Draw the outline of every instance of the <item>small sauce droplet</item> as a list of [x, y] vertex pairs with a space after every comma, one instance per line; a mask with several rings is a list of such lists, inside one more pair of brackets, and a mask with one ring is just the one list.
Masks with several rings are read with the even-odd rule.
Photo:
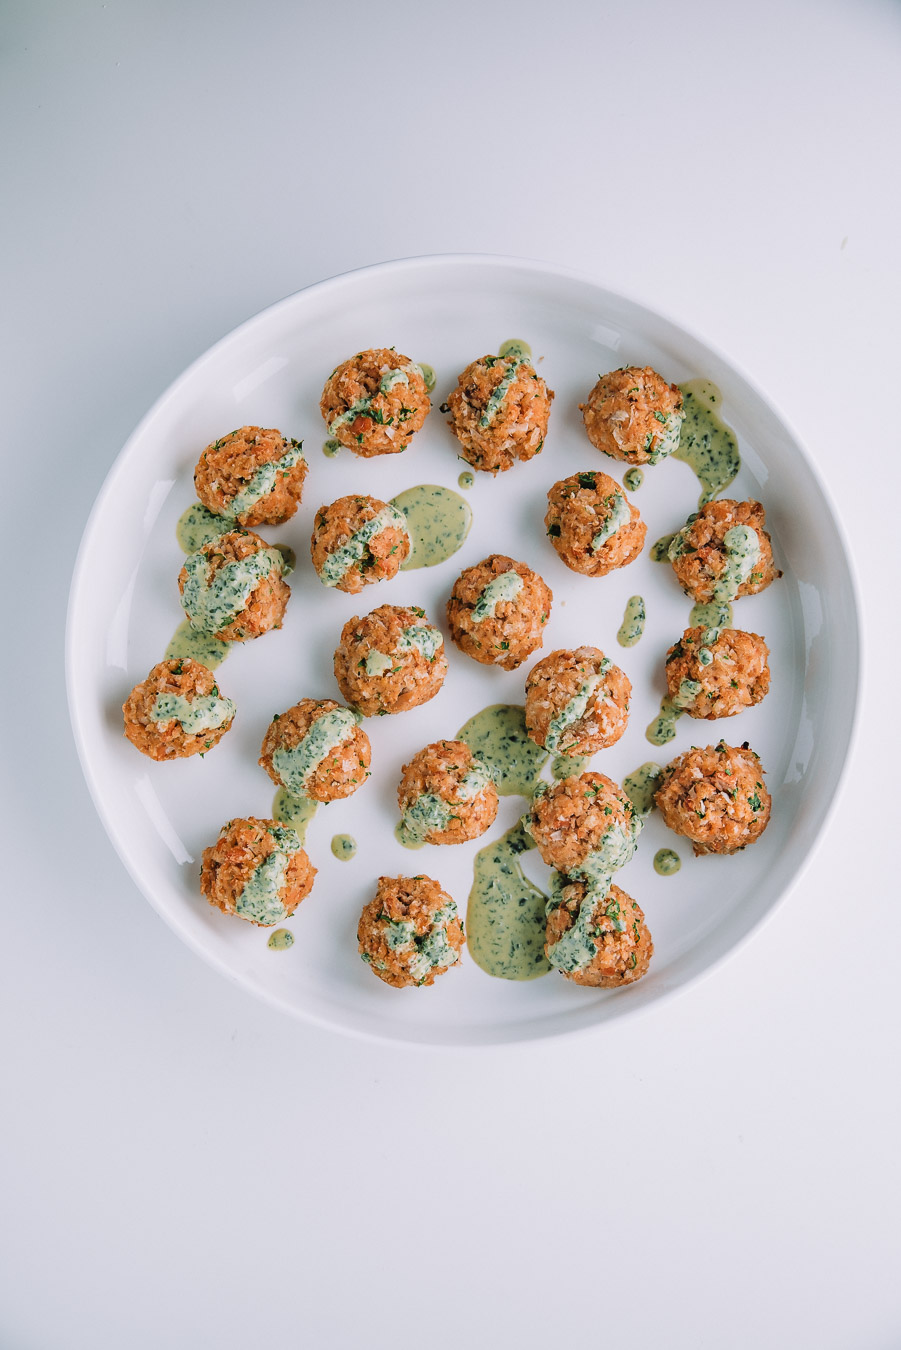
[[338, 440], [330, 438], [326, 440], [322, 448], [325, 456], [329, 458], [334, 458], [339, 454], [342, 448], [341, 444]]
[[434, 369], [428, 364], [421, 362], [417, 362], [426, 385], [427, 391], [431, 394], [436, 385], [436, 375]]
[[199, 632], [185, 619], [176, 629], [165, 650], [165, 659], [190, 658], [212, 670], [217, 668], [226, 658], [235, 644], [227, 641], [220, 641], [213, 636]]
[[498, 355], [502, 358], [519, 358], [531, 362], [532, 352], [531, 346], [527, 342], [516, 339], [509, 339], [502, 343], [498, 350]]
[[642, 486], [644, 479], [644, 474], [641, 468], [635, 466], [628, 470], [624, 476], [624, 485], [631, 491], [636, 491]]
[[636, 810], [642, 815], [648, 814], [654, 808], [654, 794], [657, 789], [659, 777], [663, 771], [661, 766], [655, 762], [650, 761], [645, 763], [623, 780], [623, 788]]
[[468, 489], [472, 487], [474, 482], [474, 476], [471, 472], [465, 471], [459, 475], [458, 484], [462, 489]]
[[673, 875], [681, 869], [681, 859], [675, 851], [664, 847], [655, 854], [653, 862], [655, 871], [662, 876], [668, 876]]
[[279, 928], [272, 932], [268, 940], [267, 945], [269, 949], [280, 951], [288, 950], [294, 943], [295, 939], [293, 933], [289, 930], [283, 928]]
[[311, 799], [294, 795], [282, 786], [275, 794], [272, 810], [273, 818], [283, 824], [287, 825], [296, 832], [301, 842], [304, 843], [307, 829], [310, 822], [318, 809], [319, 803]]
[[417, 850], [424, 847], [424, 842], [415, 838], [409, 834], [402, 819], [395, 825], [394, 834], [397, 841], [404, 847], [411, 850]]
[[676, 736], [675, 722], [683, 715], [683, 710], [675, 706], [667, 696], [661, 702], [660, 711], [656, 719], [646, 729], [646, 738], [652, 745], [664, 745]]
[[631, 596], [628, 601], [625, 609], [623, 622], [617, 633], [617, 640], [620, 645], [627, 648], [635, 645], [643, 635], [646, 618], [645, 602], [641, 595]]
[[357, 849], [357, 844], [355, 839], [351, 836], [342, 834], [334, 836], [331, 841], [331, 852], [338, 859], [342, 861], [349, 861], [355, 856]]

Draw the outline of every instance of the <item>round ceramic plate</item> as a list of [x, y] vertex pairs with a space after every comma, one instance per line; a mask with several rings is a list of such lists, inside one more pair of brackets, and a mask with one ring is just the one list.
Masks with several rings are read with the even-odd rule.
[[[85, 532], [72, 586], [67, 645], [70, 710], [87, 782], [115, 847], [149, 901], [190, 946], [234, 980], [292, 1013], [353, 1033], [430, 1044], [473, 1044], [536, 1038], [596, 1026], [667, 996], [704, 972], [750, 934], [797, 877], [825, 820], [848, 749], [858, 689], [858, 629], [854, 590], [840, 528], [812, 467], [792, 433], [760, 393], [720, 355], [670, 321], [584, 278], [541, 264], [491, 257], [427, 257], [373, 267], [312, 286], [261, 313], [214, 346], [174, 383], [131, 436], [107, 478]], [[491, 834], [467, 845], [407, 851], [394, 839], [400, 766], [430, 740], [453, 737], [468, 718], [492, 703], [522, 703], [528, 663], [516, 673], [480, 666], [447, 644], [450, 671], [440, 695], [417, 710], [364, 724], [373, 744], [372, 778], [354, 797], [318, 810], [305, 845], [319, 872], [313, 891], [289, 922], [296, 943], [285, 953], [268, 949], [268, 932], [211, 909], [198, 890], [199, 857], [228, 818], [270, 815], [274, 787], [256, 760], [270, 718], [304, 696], [338, 698], [331, 660], [344, 622], [381, 604], [417, 604], [443, 628], [445, 600], [460, 570], [493, 552], [506, 553], [538, 570], [555, 594], [542, 652], [589, 643], [602, 649], [627, 671], [633, 686], [631, 721], [620, 743], [596, 756], [591, 766], [619, 781], [649, 758], [662, 762], [693, 744], [749, 741], [761, 758], [773, 798], [772, 822], [758, 843], [734, 857], [692, 857], [689, 845], [667, 831], [656, 812], [649, 817], [636, 856], [615, 879], [643, 906], [656, 948], [648, 976], [633, 986], [609, 992], [577, 987], [554, 972], [526, 983], [490, 978], [467, 957], [429, 988], [396, 990], [377, 980], [356, 953], [356, 921], [379, 876], [424, 872], [437, 878], [465, 911], [476, 851], [511, 825], [526, 806], [522, 798], [504, 798]], [[690, 606], [667, 566], [651, 562], [650, 545], [697, 509], [699, 485], [689, 466], [672, 458], [650, 469], [633, 498], [649, 528], [641, 558], [601, 580], [579, 576], [563, 566], [545, 535], [546, 491], [554, 481], [578, 470], [602, 470], [621, 480], [624, 466], [599, 454], [587, 440], [578, 408], [600, 373], [626, 364], [651, 365], [673, 382], [705, 376], [721, 387], [723, 419], [737, 432], [743, 468], [725, 495], [762, 500], [782, 578], [762, 594], [738, 601], [735, 623], [765, 636], [771, 649], [772, 689], [762, 705], [719, 723], [678, 722], [675, 741], [658, 751], [644, 737], [664, 693], [663, 657], [687, 624]], [[157, 765], [141, 756], [122, 735], [122, 700], [159, 659], [179, 621], [177, 519], [194, 499], [192, 469], [204, 445], [242, 423], [270, 426], [303, 440], [310, 467], [301, 508], [290, 523], [262, 534], [296, 549], [298, 564], [283, 628], [233, 650], [217, 676], [238, 707], [234, 728], [207, 757]], [[314, 510], [350, 491], [387, 499], [418, 483], [458, 487], [458, 446], [438, 408], [466, 364], [512, 337], [530, 343], [539, 371], [556, 394], [543, 454], [495, 478], [479, 473], [467, 495], [475, 519], [459, 553], [433, 569], [408, 571], [355, 597], [321, 586], [308, 559]], [[391, 345], [437, 372], [431, 416], [404, 454], [364, 460], [345, 451], [326, 459], [318, 398], [330, 370], [357, 349]], [[627, 651], [616, 645], [626, 601], [643, 594], [648, 615], [644, 638]], [[683, 861], [677, 876], [659, 877], [651, 862], [662, 846], [675, 847]], [[360, 847], [350, 863], [333, 858], [329, 842], [338, 832], [354, 835]], [[549, 875], [535, 852], [526, 855], [525, 869], [541, 884]]]

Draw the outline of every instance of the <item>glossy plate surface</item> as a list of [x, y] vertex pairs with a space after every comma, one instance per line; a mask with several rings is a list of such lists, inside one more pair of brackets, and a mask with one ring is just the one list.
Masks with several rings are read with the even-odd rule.
[[[86, 779], [112, 842], [146, 897], [184, 940], [226, 975], [290, 1012], [350, 1033], [428, 1044], [475, 1044], [536, 1038], [599, 1025], [669, 995], [712, 966], [752, 932], [796, 878], [825, 819], [848, 751], [857, 699], [859, 644], [854, 589], [841, 531], [812, 466], [790, 430], [759, 392], [721, 356], [668, 320], [586, 279], [543, 264], [492, 257], [449, 256], [384, 264], [318, 284], [262, 312], [217, 344], [177, 380], [133, 433], [106, 480], [85, 532], [72, 587], [67, 643], [70, 710]], [[633, 861], [615, 878], [644, 908], [656, 949], [648, 976], [634, 987], [610, 992], [577, 988], [554, 973], [526, 984], [491, 979], [468, 958], [430, 988], [396, 991], [378, 981], [356, 955], [356, 920], [379, 875], [424, 872], [437, 878], [465, 911], [474, 853], [522, 813], [524, 799], [504, 798], [492, 833], [469, 845], [406, 851], [395, 841], [396, 787], [402, 765], [428, 741], [453, 736], [472, 714], [494, 702], [522, 703], [525, 673], [482, 668], [448, 644], [449, 674], [440, 696], [413, 712], [364, 723], [373, 745], [373, 778], [352, 798], [319, 810], [305, 845], [319, 872], [313, 892], [288, 923], [297, 941], [287, 953], [267, 949], [268, 932], [211, 910], [197, 887], [201, 852], [233, 815], [270, 815], [274, 787], [255, 761], [269, 719], [303, 696], [339, 698], [331, 658], [344, 622], [381, 604], [418, 604], [446, 631], [443, 608], [457, 574], [492, 551], [508, 553], [540, 571], [556, 596], [543, 651], [593, 643], [619, 663], [633, 682], [632, 716], [625, 737], [591, 764], [618, 781], [648, 759], [664, 762], [690, 745], [749, 741], [761, 757], [773, 797], [773, 819], [760, 842], [733, 858], [692, 858], [690, 847], [650, 816]], [[643, 734], [660, 705], [664, 652], [687, 625], [690, 606], [668, 567], [651, 562], [650, 545], [696, 510], [699, 488], [691, 469], [674, 459], [646, 470], [644, 486], [630, 495], [648, 525], [647, 546], [637, 562], [600, 580], [584, 578], [565, 569], [545, 537], [543, 522], [549, 485], [576, 470], [603, 470], [621, 481], [624, 466], [598, 454], [586, 439], [578, 407], [600, 373], [625, 364], [652, 365], [673, 382], [706, 376], [723, 391], [722, 416], [738, 435], [744, 465], [725, 495], [762, 500], [783, 580], [736, 604], [735, 625], [765, 635], [771, 650], [772, 687], [762, 706], [714, 724], [681, 719], [671, 745], [656, 751]], [[219, 671], [220, 686], [239, 708], [234, 727], [211, 755], [159, 765], [140, 756], [121, 734], [121, 704], [159, 659], [179, 621], [177, 519], [194, 498], [191, 474], [205, 444], [243, 423], [274, 427], [303, 440], [310, 467], [300, 512], [285, 526], [260, 532], [297, 550], [284, 628], [234, 650]], [[479, 474], [467, 496], [475, 518], [461, 552], [435, 568], [404, 573], [355, 597], [323, 588], [309, 563], [309, 535], [316, 507], [356, 490], [387, 499], [420, 482], [458, 488], [457, 444], [438, 409], [465, 364], [511, 338], [527, 340], [556, 398], [543, 454], [495, 479]], [[381, 459], [325, 458], [318, 396], [332, 368], [358, 349], [390, 345], [437, 371], [432, 413], [406, 453]], [[642, 642], [625, 651], [615, 641], [628, 599], [643, 594], [649, 619]], [[663, 845], [677, 849], [684, 865], [675, 877], [657, 877], [651, 860]], [[350, 863], [333, 858], [329, 842], [337, 833], [352, 833], [360, 847]], [[548, 874], [533, 851], [525, 869], [541, 883]]]

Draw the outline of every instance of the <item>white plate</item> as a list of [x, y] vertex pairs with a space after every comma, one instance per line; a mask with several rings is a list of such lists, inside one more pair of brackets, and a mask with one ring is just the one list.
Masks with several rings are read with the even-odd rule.
[[[129, 439], [107, 478], [85, 531], [72, 586], [67, 641], [69, 700], [82, 765], [99, 813], [124, 863], [160, 915], [202, 956], [244, 986], [290, 1012], [350, 1032], [413, 1043], [466, 1044], [519, 1040], [569, 1032], [623, 1016], [685, 986], [745, 939], [795, 880], [825, 820], [849, 746], [857, 700], [859, 645], [854, 589], [840, 529], [811, 464], [792, 433], [759, 392], [720, 355], [673, 323], [587, 279], [542, 264], [492, 257], [448, 256], [383, 264], [315, 285], [264, 311], [218, 343], [171, 386]], [[495, 550], [522, 559], [542, 574], [556, 595], [543, 651], [590, 642], [614, 657], [634, 683], [631, 721], [624, 738], [592, 763], [618, 781], [647, 759], [666, 759], [693, 744], [749, 740], [762, 758], [773, 799], [773, 820], [759, 843], [733, 858], [696, 858], [654, 813], [620, 882], [643, 906], [656, 945], [649, 975], [637, 985], [613, 992], [578, 988], [555, 974], [524, 984], [489, 978], [469, 959], [428, 988], [397, 991], [379, 982], [356, 955], [357, 918], [379, 875], [424, 871], [440, 880], [465, 911], [474, 853], [522, 812], [522, 799], [505, 798], [492, 835], [468, 845], [407, 852], [393, 839], [400, 766], [429, 740], [453, 736], [470, 715], [493, 702], [522, 702], [524, 674], [480, 667], [448, 644], [450, 673], [439, 697], [408, 714], [365, 722], [373, 747], [373, 777], [353, 798], [321, 809], [308, 830], [307, 849], [319, 872], [313, 891], [290, 922], [297, 941], [287, 953], [269, 951], [266, 932], [211, 909], [198, 890], [199, 856], [231, 816], [270, 814], [274, 787], [255, 761], [270, 717], [304, 696], [340, 698], [330, 664], [343, 622], [382, 603], [419, 604], [443, 626], [445, 600], [459, 571]], [[627, 364], [652, 365], [672, 381], [707, 376], [723, 390], [723, 417], [738, 433], [744, 467], [726, 495], [761, 499], [784, 578], [761, 595], [739, 601], [735, 622], [765, 635], [771, 648], [772, 687], [765, 703], [723, 723], [678, 722], [676, 740], [659, 752], [643, 736], [663, 693], [663, 654], [687, 624], [689, 605], [668, 568], [650, 561], [649, 545], [696, 509], [699, 483], [686, 465], [673, 459], [650, 469], [634, 499], [648, 525], [648, 547], [635, 563], [601, 580], [566, 570], [544, 535], [545, 492], [554, 481], [579, 469], [601, 469], [621, 479], [623, 467], [591, 448], [577, 408], [600, 372]], [[295, 547], [299, 562], [283, 629], [233, 651], [218, 676], [239, 709], [234, 728], [208, 757], [158, 765], [140, 756], [122, 735], [120, 704], [159, 658], [180, 618], [175, 521], [194, 497], [191, 474], [199, 452], [213, 438], [242, 423], [273, 426], [304, 441], [310, 467], [303, 504], [293, 521], [264, 535]], [[458, 486], [457, 445], [438, 410], [465, 364], [511, 338], [528, 340], [556, 399], [543, 455], [494, 479], [479, 473], [470, 493], [474, 526], [460, 553], [435, 569], [407, 572], [356, 597], [322, 588], [309, 563], [309, 537], [315, 508], [353, 490], [387, 499], [417, 482]], [[367, 460], [325, 457], [318, 399], [325, 378], [338, 362], [360, 348], [390, 345], [437, 370], [432, 414], [406, 454]], [[626, 651], [615, 642], [627, 599], [636, 592], [646, 597], [648, 621], [643, 641]], [[676, 848], [684, 863], [676, 877], [657, 877], [651, 859], [664, 844]], [[330, 839], [351, 832], [361, 846], [350, 864], [332, 858]], [[541, 861], [530, 853], [527, 869], [541, 878]]]

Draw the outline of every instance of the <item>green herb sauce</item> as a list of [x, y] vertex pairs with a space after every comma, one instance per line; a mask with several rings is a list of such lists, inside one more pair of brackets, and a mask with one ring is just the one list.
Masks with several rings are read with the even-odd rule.
[[377, 650], [373, 649], [367, 655], [364, 668], [367, 676], [372, 677], [378, 677], [393, 669], [394, 663], [392, 658]]
[[465, 471], [458, 476], [458, 485], [464, 489], [470, 489], [474, 483], [474, 476], [471, 472]]
[[268, 827], [277, 847], [256, 868], [237, 897], [235, 906], [237, 915], [266, 926], [271, 926], [288, 917], [288, 913], [279, 895], [285, 885], [288, 864], [292, 855], [301, 849], [301, 840], [293, 829], [277, 825]]
[[571, 776], [580, 776], [586, 769], [590, 761], [590, 756], [573, 756], [561, 754], [555, 757], [552, 763], [551, 770], [553, 778], [559, 781]]
[[622, 493], [616, 491], [613, 495], [613, 502], [609, 513], [592, 539], [591, 544], [592, 551], [597, 551], [624, 526], [630, 523], [631, 517], [631, 510]]
[[391, 368], [382, 372], [378, 389], [372, 394], [358, 400], [343, 412], [338, 414], [328, 425], [329, 436], [333, 438], [337, 430], [353, 421], [359, 416], [372, 417], [372, 404], [377, 395], [388, 393], [399, 384], [409, 384], [409, 373], [422, 373], [421, 368], [414, 363], [406, 366]]
[[343, 834], [333, 836], [330, 847], [332, 854], [338, 859], [342, 861], [349, 861], [355, 856], [357, 849], [357, 845], [356, 841], [352, 836]]
[[684, 417], [678, 446], [674, 452], [674, 457], [688, 464], [698, 477], [702, 490], [699, 502], [700, 507], [717, 497], [736, 477], [741, 463], [736, 439], [732, 430], [723, 423], [715, 411], [722, 401], [722, 396], [716, 385], [706, 379], [695, 379], [678, 386], [682, 392]]
[[424, 841], [417, 836], [415, 837], [406, 830], [405, 824], [402, 818], [395, 827], [394, 831], [395, 839], [404, 847], [411, 850], [417, 850], [424, 847]]
[[352, 738], [356, 731], [357, 724], [353, 713], [349, 709], [338, 707], [317, 717], [299, 743], [293, 747], [279, 746], [272, 755], [273, 767], [283, 785], [295, 796], [302, 797], [309, 777], [322, 763], [331, 751]]
[[497, 606], [501, 603], [512, 601], [517, 597], [523, 588], [523, 577], [513, 568], [501, 573], [491, 580], [482, 591], [472, 610], [473, 621], [478, 623], [495, 616]]
[[489, 398], [484, 411], [479, 420], [479, 425], [482, 429], [489, 427], [500, 411], [504, 404], [507, 394], [515, 381], [519, 371], [523, 366], [529, 364], [528, 358], [511, 354], [503, 354], [501, 358], [506, 362], [506, 370], [501, 380], [493, 390]]
[[424, 484], [408, 489], [392, 500], [392, 505], [403, 514], [411, 541], [411, 552], [400, 570], [410, 570], [434, 566], [444, 561], [458, 551], [469, 533], [472, 522], [472, 512], [469, 504], [454, 491], [434, 484]]
[[623, 780], [623, 789], [631, 800], [636, 811], [645, 816], [654, 808], [654, 795], [659, 785], [659, 778], [663, 771], [662, 766], [652, 761], [648, 761]]
[[273, 802], [272, 815], [274, 819], [291, 827], [302, 844], [305, 842], [306, 834], [309, 823], [318, 810], [319, 803], [311, 799], [294, 795], [283, 787], [278, 789]]
[[269, 936], [267, 944], [268, 948], [279, 951], [284, 951], [289, 949], [293, 945], [295, 940], [293, 934], [290, 930], [282, 928], [278, 928]]
[[502, 343], [498, 351], [498, 355], [502, 358], [518, 358], [530, 362], [532, 357], [532, 351], [531, 347], [527, 342], [516, 339], [511, 339]]
[[212, 513], [199, 502], [194, 502], [183, 512], [176, 525], [176, 535], [179, 546], [187, 554], [194, 553], [210, 541], [236, 528], [234, 520]]
[[229, 654], [235, 643], [219, 640], [213, 636], [199, 632], [186, 618], [177, 628], [165, 650], [165, 659], [192, 659], [212, 670], [218, 667]]
[[638, 594], [629, 598], [625, 609], [623, 621], [617, 633], [617, 640], [620, 645], [626, 648], [634, 646], [641, 638], [643, 634], [646, 620], [646, 612], [644, 598]]
[[[601, 673], [589, 675], [580, 685], [578, 692], [563, 708], [557, 715], [550, 719], [545, 740], [545, 747], [552, 755], [561, 749], [561, 743], [569, 727], [578, 722], [584, 717], [594, 692], [604, 683], [603, 667]], [[605, 661], [608, 669], [612, 663]]]
[[195, 552], [186, 557], [185, 566], [187, 575], [182, 598], [182, 605], [193, 626], [203, 633], [214, 634], [231, 624], [245, 608], [255, 587], [275, 569], [281, 577], [290, 570], [281, 551], [276, 548], [264, 548], [242, 559], [231, 560], [214, 571], [209, 557], [202, 551]]
[[527, 797], [531, 795], [543, 767], [549, 759], [548, 752], [534, 743], [526, 730], [524, 708], [520, 705], [497, 704], [486, 708], [469, 719], [458, 732], [456, 739], [462, 740], [489, 768], [500, 796], [522, 795]]
[[676, 852], [668, 848], [664, 848], [657, 851], [654, 857], [653, 863], [655, 871], [662, 876], [672, 876], [681, 869], [681, 859]]
[[436, 386], [437, 381], [435, 372], [431, 365], [421, 362], [415, 364], [417, 364], [422, 375], [428, 392], [431, 394]]
[[674, 532], [663, 536], [655, 542], [650, 551], [651, 560], [655, 562], [670, 562], [669, 549], [673, 542], [678, 532]]
[[369, 543], [384, 529], [394, 526], [410, 538], [406, 516], [390, 502], [372, 518], [363, 524], [349, 539], [326, 558], [319, 572], [319, 577], [323, 584], [329, 587], [337, 586], [351, 567], [361, 561]]
[[401, 821], [402, 841], [426, 842], [426, 836], [434, 831], [445, 831], [456, 817], [455, 806], [472, 801], [493, 779], [488, 765], [474, 758], [473, 765], [460, 781], [457, 787], [454, 799], [450, 802], [433, 793], [423, 793], [410, 804], [403, 813]]
[[287, 451], [279, 458], [261, 465], [251, 479], [235, 496], [229, 504], [229, 508], [226, 514], [233, 520], [246, 513], [260, 500], [271, 493], [275, 487], [279, 476], [285, 477], [291, 469], [304, 459], [301, 442], [289, 439]]
[[234, 716], [235, 706], [232, 700], [215, 694], [197, 695], [192, 701], [174, 694], [160, 693], [156, 697], [150, 712], [151, 722], [162, 723], [176, 720], [186, 734], [196, 734], [217, 729]]
[[322, 449], [324, 455], [329, 458], [334, 458], [338, 456], [342, 448], [341, 442], [329, 437], [324, 443]]
[[[551, 964], [563, 973], [575, 973], [585, 969], [597, 955], [597, 946], [594, 940], [599, 930], [594, 918], [597, 907], [607, 897], [613, 878], [608, 874], [601, 874], [587, 889], [580, 904], [575, 921], [557, 942], [547, 948], [547, 957]], [[622, 922], [618, 917], [613, 920], [619, 931], [625, 931]], [[617, 916], [620, 906], [615, 905]]]
[[641, 468], [634, 466], [627, 471], [624, 476], [624, 485], [631, 491], [636, 491], [642, 486], [644, 479], [644, 474]]
[[697, 603], [692, 607], [690, 618], [690, 626], [703, 626], [713, 628], [731, 628], [733, 624], [733, 611], [731, 603], [724, 603], [715, 602]]
[[675, 723], [683, 714], [681, 709], [675, 706], [667, 696], [661, 702], [660, 711], [656, 719], [646, 729], [646, 738], [651, 744], [658, 745], [665, 744], [674, 738], [676, 733]]
[[428, 662], [433, 662], [443, 645], [443, 636], [438, 629], [430, 625], [409, 625], [402, 630], [398, 645], [399, 651], [404, 652], [416, 649]]
[[723, 545], [726, 557], [726, 567], [714, 584], [712, 597], [713, 601], [722, 604], [730, 603], [735, 599], [742, 584], [748, 579], [760, 555], [760, 539], [755, 529], [745, 525], [738, 525], [727, 530], [724, 536]]
[[544, 953], [547, 896], [524, 875], [518, 856], [535, 846], [519, 823], [500, 838], [478, 852], [474, 860], [474, 878], [469, 897], [466, 923], [469, 952], [476, 964], [489, 975], [510, 980], [528, 980], [546, 974], [550, 968]]

